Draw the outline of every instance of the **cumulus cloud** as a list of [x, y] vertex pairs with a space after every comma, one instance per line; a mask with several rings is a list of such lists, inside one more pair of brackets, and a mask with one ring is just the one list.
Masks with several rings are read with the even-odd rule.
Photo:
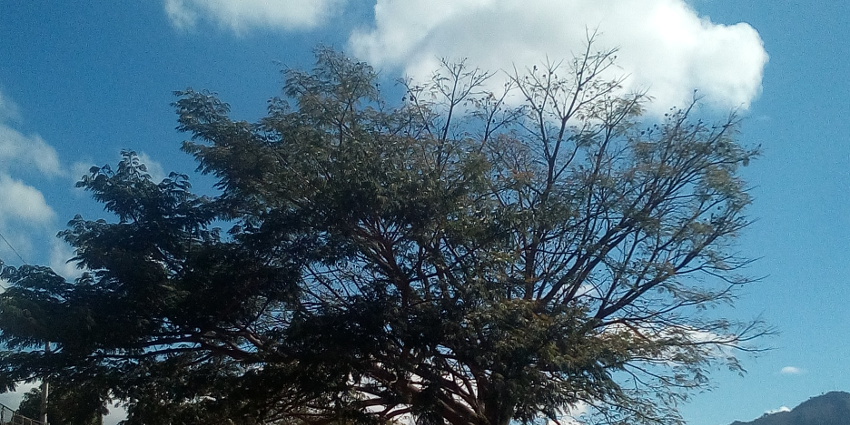
[[764, 413], [768, 414], [772, 414], [784, 412], [790, 412], [792, 409], [786, 406], [782, 406], [777, 409], [775, 409], [769, 410]]
[[798, 375], [804, 373], [804, 370], [800, 368], [793, 366], [784, 366], [780, 371], [781, 374], [786, 375]]
[[174, 26], [180, 29], [187, 29], [196, 25], [199, 19], [204, 18], [216, 21], [238, 33], [253, 27], [278, 28], [286, 30], [305, 30], [319, 26], [336, 10], [344, 4], [345, 0], [171, 0], [164, 0], [165, 12]]
[[473, 64], [487, 70], [502, 70], [539, 64], [547, 59], [554, 61], [570, 58], [584, 49], [588, 31], [599, 33], [595, 46], [599, 49], [618, 48], [618, 73], [629, 77], [624, 84], [627, 90], [647, 90], [655, 100], [655, 112], [681, 105], [692, 98], [694, 89], [698, 89], [706, 102], [722, 107], [745, 108], [760, 94], [763, 71], [768, 57], [758, 32], [746, 23], [723, 25], [701, 16], [683, 0], [377, 0], [374, 26], [354, 31], [348, 40], [353, 53], [377, 66], [401, 67], [413, 79], [428, 77], [435, 69], [440, 58], [454, 60], [466, 58]]

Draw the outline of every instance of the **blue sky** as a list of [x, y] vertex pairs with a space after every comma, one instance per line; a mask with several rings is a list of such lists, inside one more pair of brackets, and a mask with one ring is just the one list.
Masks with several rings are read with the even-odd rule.
[[[172, 171], [191, 172], [196, 165], [178, 149], [185, 136], [176, 132], [172, 92], [190, 87], [214, 91], [232, 105], [235, 117], [253, 120], [263, 115], [267, 99], [280, 93], [282, 66], [305, 67], [312, 63], [311, 49], [320, 44], [335, 47], [374, 63], [388, 82], [403, 75], [420, 76], [429, 74], [438, 58], [469, 58], [474, 64], [494, 69], [564, 58], [580, 48], [587, 27], [599, 28], [601, 47], [620, 47], [620, 67], [630, 88], [647, 90], [655, 99], [650, 115], [685, 102], [695, 88], [700, 90], [711, 112], [739, 108], [746, 117], [741, 140], [747, 145], [761, 145], [765, 154], [745, 171], [756, 199], [748, 214], [757, 221], [742, 235], [739, 251], [758, 260], [748, 271], [765, 279], [743, 291], [735, 309], [720, 312], [743, 319], [760, 316], [780, 332], [761, 343], [774, 349], [755, 357], [744, 355], [745, 377], [720, 370], [713, 374], [715, 390], [697, 395], [682, 411], [693, 425], [721, 425], [753, 418], [830, 390], [850, 390], [850, 314], [845, 307], [850, 296], [850, 197], [850, 111], [848, 3], [771, 0], [293, 0], [136, 0], [83, 2], [67, 0], [0, 0], [0, 230], [27, 262], [53, 265], [59, 271], [73, 273], [63, 262], [71, 252], [53, 237], [77, 212], [89, 217], [102, 216], [101, 208], [72, 185], [91, 165], [115, 164], [122, 148], [140, 151], [156, 175]], [[0, 257], [13, 264], [21, 261], [5, 244], [0, 244]]]

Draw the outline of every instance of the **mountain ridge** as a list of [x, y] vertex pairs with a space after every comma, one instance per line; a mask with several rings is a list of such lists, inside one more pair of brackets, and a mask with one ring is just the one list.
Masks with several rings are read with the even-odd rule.
[[736, 421], [729, 425], [850, 425], [850, 393], [841, 391], [832, 391], [809, 399], [789, 411], [784, 411], [773, 413], [768, 413], [757, 419], [747, 422]]

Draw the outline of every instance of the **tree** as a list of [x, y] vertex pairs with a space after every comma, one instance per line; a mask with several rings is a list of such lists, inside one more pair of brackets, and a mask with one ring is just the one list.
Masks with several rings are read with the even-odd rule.
[[[90, 391], [85, 388], [70, 388], [53, 385], [49, 393], [50, 399], [48, 406], [47, 413], [49, 424], [56, 425], [97, 425], [102, 424], [102, 415], [108, 414], [100, 395], [97, 391]], [[41, 418], [42, 392], [41, 388], [36, 387], [25, 393], [16, 413], [29, 418]]]
[[[128, 424], [220, 422], [302, 424], [387, 422], [414, 419], [420, 424], [487, 425], [554, 420], [587, 406], [586, 420], [607, 423], [678, 423], [677, 405], [693, 390], [707, 386], [706, 372], [721, 365], [741, 370], [734, 354], [764, 330], [758, 322], [740, 323], [712, 317], [708, 307], [733, 300], [736, 288], [751, 281], [739, 271], [749, 261], [735, 255], [730, 245], [748, 222], [742, 211], [751, 201], [738, 170], [758, 153], [736, 144], [737, 118], [733, 115], [713, 126], [695, 117], [695, 105], [671, 111], [663, 120], [640, 119], [646, 95], [625, 93], [609, 77], [614, 51], [594, 53], [589, 42], [587, 51], [570, 62], [517, 71], [502, 92], [488, 91], [489, 74], [450, 62], [427, 83], [406, 82], [403, 104], [394, 108], [382, 99], [372, 67], [329, 50], [318, 50], [315, 70], [286, 70], [285, 97], [270, 100], [268, 116], [255, 123], [231, 120], [228, 105], [208, 92], [178, 92], [179, 129], [193, 136], [183, 147], [218, 184], [212, 196], [193, 195], [186, 175], [173, 174], [159, 183], [153, 182], [136, 155], [128, 151], [117, 167], [95, 167], [79, 183], [116, 218], [112, 221], [74, 218], [61, 236], [77, 250], [73, 260], [86, 272], [71, 283], [40, 266], [3, 267], [2, 277], [13, 285], [1, 297], [0, 336], [8, 349], [0, 357], [5, 387], [43, 376], [89, 385], [128, 406]], [[55, 352], [38, 351], [43, 341], [52, 341]]]

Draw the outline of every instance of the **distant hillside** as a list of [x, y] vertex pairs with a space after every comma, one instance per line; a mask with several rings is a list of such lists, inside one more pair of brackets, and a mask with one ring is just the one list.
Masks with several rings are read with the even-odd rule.
[[850, 425], [850, 393], [844, 392], [830, 392], [820, 396], [814, 397], [796, 407], [788, 412], [781, 412], [765, 415], [760, 418], [750, 422], [734, 422], [730, 425]]

